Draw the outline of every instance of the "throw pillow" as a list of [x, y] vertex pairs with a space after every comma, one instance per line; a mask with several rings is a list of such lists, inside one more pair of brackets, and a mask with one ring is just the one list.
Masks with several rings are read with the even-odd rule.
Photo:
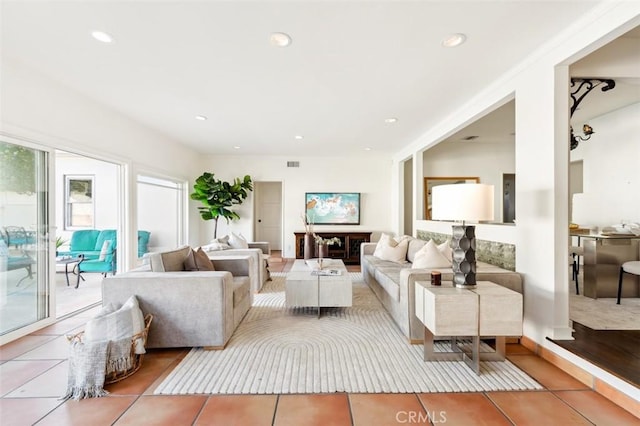
[[105, 240], [103, 243], [99, 256], [98, 260], [101, 261], [105, 261], [106, 259], [107, 254], [109, 254], [112, 242], [111, 240]]
[[229, 240], [229, 244], [231, 248], [238, 249], [248, 249], [248, 243], [244, 237], [242, 235], [238, 235], [232, 232], [230, 237]]
[[399, 242], [389, 234], [383, 234], [377, 244], [374, 252], [374, 256], [383, 260], [392, 261], [398, 263], [406, 263], [406, 257], [409, 239], [403, 238]]
[[208, 244], [202, 247], [206, 251], [215, 251], [226, 250], [231, 248], [228, 244], [224, 243], [221, 243], [214, 240]]
[[214, 242], [228, 245], [230, 237], [227, 234], [226, 236], [215, 238], [211, 241], [212, 243]]
[[197, 251], [192, 251], [193, 257], [198, 271], [215, 271], [215, 268], [212, 262], [209, 258], [205, 251], [200, 247]]
[[447, 258], [443, 255], [436, 244], [431, 239], [427, 244], [416, 253], [412, 268], [419, 269], [449, 268], [451, 264]]
[[[124, 338], [131, 337], [143, 331], [145, 327], [144, 316], [139, 307], [138, 300], [134, 294], [117, 311], [96, 317], [89, 321], [85, 326], [84, 339], [85, 343], [104, 341], [117, 341]], [[144, 342], [143, 338], [138, 338], [135, 343], [135, 354], [145, 354]]]
[[450, 241], [448, 240], [444, 242], [437, 246], [439, 251], [440, 251], [449, 262], [451, 265], [452, 261], [452, 250], [450, 246]]
[[184, 270], [187, 271], [197, 271], [198, 269], [195, 260], [194, 252], [192, 248], [187, 256], [184, 261]]

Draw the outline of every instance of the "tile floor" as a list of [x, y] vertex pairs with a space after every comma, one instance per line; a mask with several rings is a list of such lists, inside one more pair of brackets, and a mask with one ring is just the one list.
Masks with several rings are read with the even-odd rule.
[[[0, 347], [0, 422], [1, 426], [18, 425], [218, 425], [392, 425], [396, 424], [441, 425], [640, 425], [640, 420], [520, 345], [508, 345], [508, 358], [542, 384], [546, 390], [539, 391], [419, 394], [349, 394], [345, 393], [304, 395], [236, 395], [155, 396], [152, 391], [187, 353], [188, 349], [149, 350], [140, 372], [125, 380], [106, 387], [111, 394], [103, 398], [63, 402], [58, 399], [66, 387], [67, 368], [66, 340], [64, 336], [81, 330], [84, 323], [96, 313], [96, 307], [63, 320], [47, 328]], [[291, 262], [272, 263], [271, 271], [286, 271]]]

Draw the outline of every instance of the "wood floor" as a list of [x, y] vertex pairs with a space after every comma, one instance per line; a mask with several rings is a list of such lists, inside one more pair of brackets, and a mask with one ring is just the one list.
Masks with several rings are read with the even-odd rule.
[[575, 340], [571, 341], [551, 340], [556, 344], [577, 355], [597, 365], [603, 369], [640, 388], [640, 330], [594, 330], [581, 324], [573, 322]]

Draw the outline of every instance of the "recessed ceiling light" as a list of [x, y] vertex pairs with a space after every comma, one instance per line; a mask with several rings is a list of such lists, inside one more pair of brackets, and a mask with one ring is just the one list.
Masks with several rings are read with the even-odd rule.
[[205, 121], [209, 118], [203, 115], [196, 115], [195, 118], [196, 120]]
[[367, 151], [371, 151], [371, 148], [369, 147], [365, 147], [364, 150]]
[[442, 41], [442, 46], [447, 47], [456, 47], [462, 44], [466, 41], [466, 35], [461, 33], [454, 33], [456, 34], [451, 34], [445, 37]]
[[290, 36], [285, 33], [279, 32], [275, 32], [270, 35], [270, 36], [269, 40], [271, 45], [279, 47], [285, 47], [291, 44], [292, 40]]
[[93, 38], [101, 42], [105, 43], [109, 43], [113, 42], [113, 37], [110, 35], [104, 32], [100, 31], [92, 31], [91, 34]]
[[297, 140], [301, 140], [305, 138], [301, 135], [296, 135], [295, 138]]
[[394, 117], [389, 117], [391, 118], [387, 118], [383, 121], [385, 121], [385, 123], [395, 123], [399, 120], [398, 119]]
[[238, 146], [235, 146], [232, 148], [236, 149], [240, 149], [242, 147]]

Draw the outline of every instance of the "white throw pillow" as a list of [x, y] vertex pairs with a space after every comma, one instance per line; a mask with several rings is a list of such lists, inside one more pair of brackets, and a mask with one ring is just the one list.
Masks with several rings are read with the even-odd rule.
[[442, 253], [437, 245], [431, 240], [426, 244], [416, 253], [412, 268], [417, 269], [424, 269], [447, 268], [451, 267], [451, 263]]
[[[131, 296], [120, 309], [114, 312], [108, 313], [109, 305], [107, 305], [99, 315], [88, 322], [85, 327], [84, 338], [84, 342], [117, 341], [124, 338], [131, 337], [143, 331], [145, 327], [144, 316], [139, 306], [136, 296]], [[144, 341], [141, 337], [135, 343], [135, 353], [140, 354], [145, 354]]]
[[112, 242], [111, 240], [105, 240], [103, 243], [99, 256], [98, 260], [101, 261], [105, 261], [107, 255], [110, 251], [111, 246]]
[[232, 232], [229, 239], [229, 244], [231, 248], [238, 249], [248, 249], [248, 243], [245, 238], [241, 235], [238, 235]]
[[202, 249], [208, 252], [226, 250], [231, 248], [228, 244], [224, 243], [216, 242], [212, 242], [208, 244], [203, 246], [202, 245]]
[[450, 241], [448, 240], [444, 242], [437, 246], [438, 249], [444, 256], [448, 260], [450, 265], [452, 262], [452, 250], [450, 246]]
[[377, 244], [374, 252], [374, 256], [383, 260], [392, 261], [398, 263], [407, 263], [406, 257], [409, 239], [403, 238], [399, 242], [389, 234], [383, 234]]

